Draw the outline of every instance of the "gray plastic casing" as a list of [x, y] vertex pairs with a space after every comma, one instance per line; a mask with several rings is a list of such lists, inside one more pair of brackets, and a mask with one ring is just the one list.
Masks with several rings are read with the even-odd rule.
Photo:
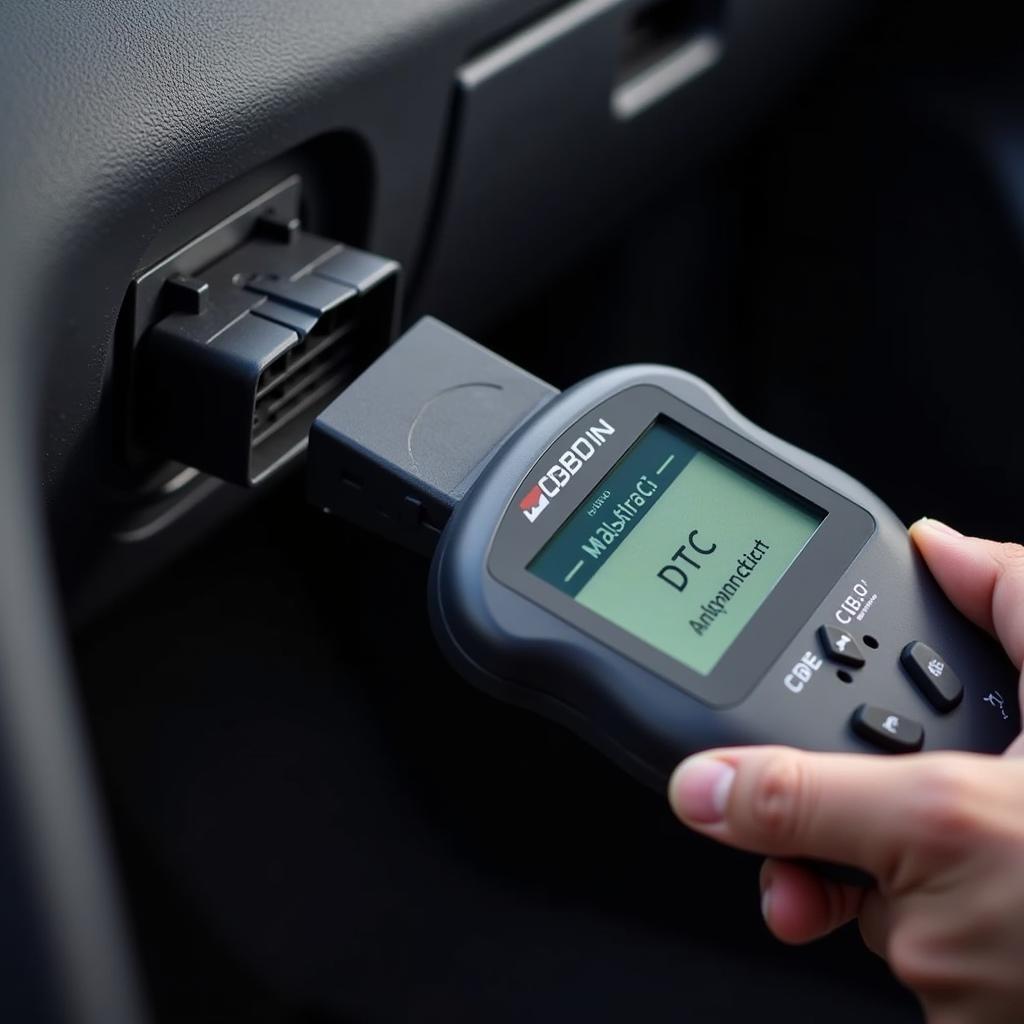
[[434, 550], [441, 529], [488, 459], [520, 424], [558, 394], [558, 390], [432, 317], [424, 317], [405, 333], [331, 403], [314, 422], [309, 439], [307, 477], [308, 498], [314, 504], [427, 556]]
[[[681, 757], [711, 747], [775, 742], [808, 749], [859, 752], [877, 751], [850, 729], [851, 714], [863, 703], [878, 705], [924, 725], [924, 748], [1001, 752], [1019, 732], [1016, 671], [996, 643], [954, 609], [928, 572], [900, 520], [876, 495], [834, 466], [775, 437], [744, 418], [706, 383], [684, 372], [662, 366], [628, 366], [600, 373], [563, 393], [522, 426], [489, 461], [444, 530], [430, 570], [429, 603], [436, 638], [456, 670], [492, 695], [538, 712], [565, 725], [643, 780], [660, 787]], [[498, 580], [488, 566], [496, 532], [523, 484], [550, 460], [566, 431], [616, 393], [640, 384], [653, 384], [860, 506], [875, 519], [876, 529], [809, 618], [778, 639], [778, 652], [745, 698], [727, 708], [711, 706]], [[841, 682], [815, 635], [820, 624], [837, 624], [835, 615], [861, 579], [874, 599], [862, 619], [848, 626], [859, 640], [868, 633], [879, 642], [851, 683]], [[900, 651], [911, 640], [922, 640], [943, 654], [965, 684], [965, 698], [956, 710], [940, 715], [918, 691], [900, 666]], [[795, 689], [784, 682], [808, 651], [824, 661], [805, 684]], [[1003, 709], [984, 699], [995, 690], [1006, 700]]]

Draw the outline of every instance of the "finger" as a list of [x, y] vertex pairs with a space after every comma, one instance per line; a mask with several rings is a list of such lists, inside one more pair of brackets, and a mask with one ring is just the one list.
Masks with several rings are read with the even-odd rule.
[[1024, 546], [966, 537], [936, 520], [922, 519], [911, 526], [910, 533], [934, 577], [954, 605], [973, 622], [995, 633], [1018, 670], [1024, 661]]
[[829, 881], [802, 867], [788, 862], [770, 859], [765, 862], [761, 872], [762, 912], [769, 930], [781, 941], [792, 944], [802, 944], [818, 939], [840, 927], [857, 916], [863, 896], [863, 890]]
[[669, 800], [676, 814], [689, 826], [730, 846], [778, 857], [807, 857], [860, 868], [872, 874], [881, 884], [890, 884], [919, 843], [920, 807], [934, 802], [935, 779], [968, 771], [962, 762], [971, 755], [914, 755], [898, 759], [858, 755], [804, 752], [782, 747], [748, 747], [713, 751], [689, 758], [676, 769], [669, 784]]

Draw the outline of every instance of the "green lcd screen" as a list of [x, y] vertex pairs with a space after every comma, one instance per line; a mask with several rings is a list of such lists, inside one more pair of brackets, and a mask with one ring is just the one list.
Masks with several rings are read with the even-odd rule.
[[583, 605], [700, 674], [708, 675], [746, 626], [826, 517], [824, 511], [766, 480], [701, 442], [695, 435], [663, 417], [646, 430], [529, 564], [529, 570]]

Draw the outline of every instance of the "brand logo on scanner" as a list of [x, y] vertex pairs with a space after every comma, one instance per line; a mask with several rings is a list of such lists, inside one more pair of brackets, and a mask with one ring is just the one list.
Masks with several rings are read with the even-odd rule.
[[594, 455], [597, 449], [607, 442], [607, 438], [615, 433], [615, 429], [602, 417], [574, 441], [519, 502], [519, 507], [529, 522], [534, 522], [577, 473]]
[[520, 507], [527, 519], [532, 522], [542, 513], [549, 503], [549, 499], [541, 490], [540, 485], [535, 485], [520, 502]]

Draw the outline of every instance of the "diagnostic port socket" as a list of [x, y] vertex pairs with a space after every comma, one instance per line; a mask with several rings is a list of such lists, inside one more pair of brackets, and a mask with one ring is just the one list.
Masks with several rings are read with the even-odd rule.
[[302, 230], [290, 193], [285, 192], [277, 204], [265, 202], [250, 211], [245, 240], [224, 256], [194, 270], [188, 266], [202, 258], [202, 247], [191, 260], [180, 252], [135, 282], [139, 309], [150, 309], [152, 324], [141, 333], [133, 355], [131, 418], [133, 431], [144, 448], [246, 487], [262, 482], [306, 448], [310, 426], [318, 413], [394, 339], [400, 268], [395, 262]]

